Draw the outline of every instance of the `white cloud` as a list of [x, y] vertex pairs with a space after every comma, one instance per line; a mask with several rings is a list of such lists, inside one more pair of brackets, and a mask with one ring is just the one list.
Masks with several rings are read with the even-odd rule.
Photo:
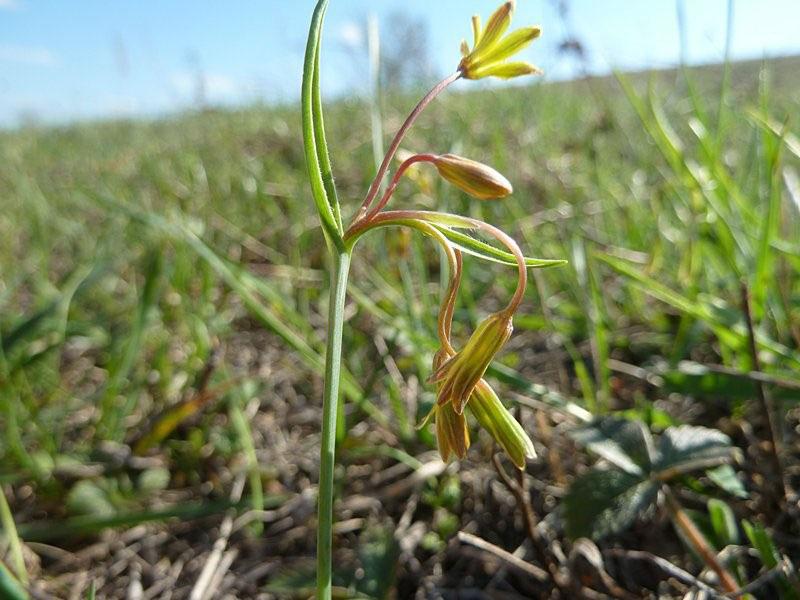
[[49, 50], [43, 47], [25, 46], [2, 44], [0, 47], [0, 62], [10, 62], [29, 65], [40, 66], [55, 66], [58, 62], [56, 56]]
[[20, 3], [16, 0], [0, 0], [0, 10], [16, 10], [21, 7]]
[[356, 22], [352, 21], [348, 21], [342, 25], [339, 31], [339, 39], [347, 46], [354, 49], [363, 48], [365, 41], [364, 28]]

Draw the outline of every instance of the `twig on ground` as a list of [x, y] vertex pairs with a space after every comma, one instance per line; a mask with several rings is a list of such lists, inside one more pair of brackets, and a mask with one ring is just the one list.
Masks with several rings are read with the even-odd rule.
[[732, 598], [738, 598], [756, 591], [781, 576], [786, 574], [787, 570], [791, 568], [786, 559], [783, 559], [773, 568], [767, 571], [745, 586], [736, 592], [728, 593], [725, 597]]
[[[228, 560], [230, 552], [223, 554], [227, 545], [228, 539], [233, 529], [234, 515], [231, 511], [224, 519], [220, 527], [220, 533], [189, 596], [189, 600], [206, 600], [212, 597], [221, 580], [220, 571], [224, 574], [228, 569], [232, 560]], [[230, 499], [237, 502], [241, 497], [243, 491], [246, 474], [239, 475], [234, 483]]]
[[472, 546], [492, 555], [517, 571], [530, 576], [538, 581], [543, 583], [550, 580], [550, 575], [544, 570], [515, 556], [503, 549], [477, 536], [462, 531], [458, 533], [458, 540], [462, 543]]
[[658, 568], [665, 574], [691, 587], [696, 588], [708, 594], [713, 598], [726, 598], [712, 587], [686, 571], [663, 558], [646, 551], [617, 549], [610, 549], [605, 551], [605, 554], [609, 556], [631, 560], [638, 560], [650, 562]]

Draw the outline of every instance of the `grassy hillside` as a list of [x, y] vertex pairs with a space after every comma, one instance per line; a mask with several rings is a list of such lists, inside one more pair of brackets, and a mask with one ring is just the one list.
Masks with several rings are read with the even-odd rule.
[[[521, 503], [492, 466], [490, 440], [478, 437], [467, 461], [441, 466], [430, 431], [413, 428], [434, 401], [429, 376], [441, 286], [439, 257], [426, 242], [403, 231], [375, 235], [359, 247], [348, 301], [346, 334], [346, 422], [342, 431], [338, 546], [343, 585], [378, 598], [385, 583], [401, 597], [475, 589], [539, 598], [562, 586], [469, 545], [456, 531], [475, 535], [544, 568], [550, 560], [577, 582], [580, 554], [564, 532], [570, 485], [595, 459], [565, 432], [582, 419], [611, 412], [643, 423], [656, 434], [683, 424], [722, 430], [742, 456], [732, 482], [719, 486], [716, 474], [682, 474], [674, 490], [716, 549], [733, 546], [731, 569], [743, 584], [776, 566], [765, 538], [797, 565], [800, 399], [800, 164], [800, 58], [733, 65], [727, 80], [719, 66], [491, 91], [450, 93], [433, 104], [405, 145], [413, 151], [454, 152], [490, 163], [514, 182], [515, 196], [498, 203], [471, 202], [422, 168], [393, 202], [470, 214], [504, 227], [535, 257], [569, 259], [569, 266], [535, 272], [511, 342], [490, 374], [531, 433], [540, 457], [528, 466]], [[187, 598], [217, 541], [229, 535], [222, 559], [232, 561], [220, 587], [236, 598], [303, 590], [305, 560], [313, 556], [313, 511], [327, 291], [325, 255], [305, 174], [298, 110], [261, 107], [228, 112], [212, 111], [147, 122], [88, 123], [58, 128], [31, 128], [0, 134], [0, 480], [23, 546], [4, 515], [0, 559], [21, 580], [22, 563], [36, 597], [79, 597], [93, 580], [102, 598], [125, 598], [132, 586], [172, 588], [175, 598]], [[631, 549], [656, 554], [697, 575], [703, 564], [685, 547], [659, 508], [596, 537], [610, 579], [636, 597], [658, 590], [677, 597], [682, 589]], [[356, 208], [373, 174], [369, 110], [356, 100], [336, 103], [326, 115], [337, 183], [345, 206]], [[456, 323], [474, 323], [513, 291], [515, 274], [467, 259]], [[761, 398], [776, 402], [781, 465], [773, 464]], [[384, 128], [395, 132], [414, 97], [387, 99]], [[793, 580], [775, 576], [761, 590], [791, 597]], [[715, 514], [730, 515], [736, 535], [726, 539], [715, 526]], [[710, 497], [725, 504], [723, 514], [710, 509]], [[454, 334], [463, 341], [470, 331], [464, 324]]]

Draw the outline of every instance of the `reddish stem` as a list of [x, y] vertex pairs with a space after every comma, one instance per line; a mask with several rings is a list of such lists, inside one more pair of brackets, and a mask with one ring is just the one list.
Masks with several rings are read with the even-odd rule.
[[434, 162], [437, 157], [432, 154], [418, 154], [411, 157], [402, 163], [393, 177], [389, 186], [378, 204], [372, 208], [364, 218], [364, 220], [368, 221], [377, 214], [380, 210], [384, 208], [390, 199], [398, 185], [401, 178], [407, 169], [413, 165], [420, 162]]
[[512, 298], [503, 312], [509, 317], [515, 313], [523, 298], [527, 282], [527, 267], [523, 254], [515, 241], [503, 231], [489, 224], [482, 221], [458, 215], [449, 215], [427, 211], [413, 210], [394, 210], [372, 214], [369, 219], [364, 219], [351, 225], [344, 237], [346, 241], [371, 228], [387, 222], [408, 221], [416, 220], [436, 224], [441, 222], [443, 218], [449, 218], [462, 224], [453, 226], [468, 229], [478, 229], [492, 236], [506, 247], [515, 257], [518, 267], [518, 281], [517, 288]]
[[407, 132], [424, 109], [443, 91], [451, 84], [461, 77], [461, 72], [455, 72], [440, 82], [419, 102], [398, 131], [393, 140], [373, 181], [365, 199], [353, 223], [355, 223], [363, 219], [367, 211], [375, 199], [393, 158]]

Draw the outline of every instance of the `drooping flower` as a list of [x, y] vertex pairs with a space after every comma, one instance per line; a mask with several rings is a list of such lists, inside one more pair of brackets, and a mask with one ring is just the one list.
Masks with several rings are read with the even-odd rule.
[[466, 414], [457, 414], [451, 405], [434, 407], [434, 416], [438, 449], [443, 461], [447, 462], [452, 455], [460, 459], [465, 459], [470, 443]]
[[510, 25], [515, 5], [515, 0], [508, 0], [490, 18], [484, 29], [478, 16], [473, 17], [472, 22], [474, 43], [471, 51], [467, 42], [463, 40], [461, 49], [463, 57], [459, 65], [461, 76], [467, 79], [479, 79], [492, 76], [507, 79], [525, 75], [538, 74], [542, 72], [535, 66], [526, 62], [511, 62], [507, 60], [525, 48], [542, 33], [539, 27], [524, 27], [504, 36]]
[[493, 359], [511, 335], [513, 329], [511, 315], [504, 311], [490, 316], [478, 326], [461, 351], [438, 367], [431, 376], [430, 381], [440, 383], [437, 399], [438, 406], [451, 404], [458, 415], [462, 413], [473, 391]]
[[482, 163], [455, 155], [445, 154], [446, 155], [435, 156], [432, 161], [443, 178], [474, 198], [485, 200], [491, 200], [504, 198], [513, 193], [512, 185], [503, 175], [494, 169]]
[[517, 468], [524, 469], [526, 459], [536, 458], [535, 449], [530, 439], [520, 424], [503, 405], [492, 388], [485, 380], [481, 379], [474, 389], [468, 404], [469, 411], [473, 414], [478, 422], [505, 451]]

